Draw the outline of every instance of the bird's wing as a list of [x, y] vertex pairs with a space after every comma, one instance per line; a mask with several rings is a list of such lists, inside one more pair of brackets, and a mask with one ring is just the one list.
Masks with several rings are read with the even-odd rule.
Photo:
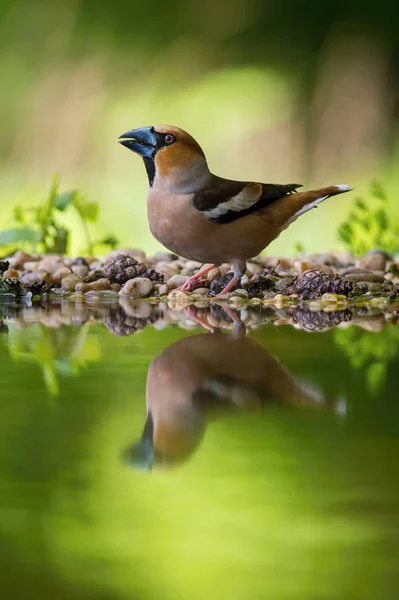
[[296, 184], [283, 185], [240, 182], [227, 180], [215, 177], [213, 186], [198, 192], [194, 195], [193, 202], [195, 208], [201, 211], [207, 218], [216, 223], [228, 223], [247, 215], [259, 211], [267, 205], [278, 200], [284, 196], [295, 191], [300, 186]]

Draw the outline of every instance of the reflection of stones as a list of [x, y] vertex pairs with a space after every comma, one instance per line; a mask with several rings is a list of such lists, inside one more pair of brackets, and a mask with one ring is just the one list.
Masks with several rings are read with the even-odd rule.
[[196, 450], [210, 422], [228, 413], [243, 414], [259, 411], [267, 406], [278, 405], [296, 407], [322, 408], [326, 400], [323, 395], [298, 381], [280, 363], [255, 341], [243, 335], [217, 333], [195, 335], [178, 341], [167, 348], [153, 360], [149, 366], [146, 385], [146, 397], [147, 417], [140, 441], [127, 449], [122, 456], [128, 464], [139, 468], [168, 467], [182, 462]]
[[352, 312], [348, 309], [327, 312], [321, 311], [312, 311], [307, 308], [299, 307], [288, 311], [292, 315], [294, 322], [298, 324], [303, 329], [310, 331], [319, 331], [336, 326], [343, 322], [351, 321], [352, 317]]
[[144, 301], [140, 301], [145, 303], [141, 307], [141, 312], [140, 309], [140, 304], [135, 305], [133, 302], [123, 304], [117, 307], [110, 309], [104, 319], [104, 324], [110, 332], [119, 337], [122, 337], [131, 335], [137, 331], [142, 329], [148, 325], [152, 324], [158, 319], [158, 311], [152, 310], [151, 305]]

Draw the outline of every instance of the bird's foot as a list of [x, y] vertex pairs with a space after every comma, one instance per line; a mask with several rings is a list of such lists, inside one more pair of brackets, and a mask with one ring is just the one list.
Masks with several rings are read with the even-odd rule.
[[183, 291], [191, 291], [195, 288], [197, 281], [198, 277], [197, 279], [196, 276], [192, 276], [181, 286], [177, 288], [178, 290]]
[[208, 265], [202, 269], [197, 273], [188, 279], [181, 287], [177, 288], [178, 290], [183, 291], [192, 291], [197, 285], [199, 281], [202, 277], [215, 267], [215, 264], [210, 264], [212, 265]]

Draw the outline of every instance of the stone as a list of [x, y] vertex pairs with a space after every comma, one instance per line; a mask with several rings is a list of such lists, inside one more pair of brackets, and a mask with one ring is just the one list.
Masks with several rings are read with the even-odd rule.
[[68, 276], [68, 275], [72, 274], [71, 270], [67, 267], [63, 266], [52, 274], [52, 280], [54, 284], [59, 285], [64, 277]]
[[149, 296], [152, 291], [154, 287], [154, 282], [147, 278], [141, 277], [137, 277], [127, 281], [120, 290], [119, 294], [137, 298], [143, 298]]
[[384, 271], [388, 259], [385, 253], [380, 252], [376, 251], [376, 252], [368, 254], [357, 261], [357, 267], [360, 269], [372, 271]]
[[5, 278], [18, 279], [19, 275], [17, 270], [13, 269], [9, 269], [5, 271], [2, 276]]
[[178, 288], [184, 285], [184, 284], [188, 279], [188, 277], [182, 275], [176, 274], [174, 275], [168, 279], [167, 284], [169, 290]]
[[81, 278], [74, 274], [70, 274], [72, 275], [68, 275], [61, 280], [61, 284], [62, 288], [66, 291], [74, 291], [77, 284], [81, 282]]
[[350, 268], [346, 269], [341, 273], [345, 279], [356, 282], [372, 282], [381, 283], [384, 281], [384, 277], [380, 274], [374, 273], [371, 271], [367, 271], [362, 269], [356, 268]]
[[[42, 259], [39, 263], [39, 268], [44, 270], [51, 274], [53, 274], [58, 270], [65, 267], [64, 263], [60, 256], [56, 255], [52, 256], [47, 256]], [[26, 269], [26, 264], [25, 267]]]
[[36, 258], [22, 251], [17, 251], [13, 256], [8, 259], [11, 267], [16, 269], [20, 269], [24, 266], [26, 262], [32, 261], [36, 261]]
[[114, 259], [120, 255], [124, 255], [129, 256], [135, 259], [139, 262], [145, 261], [145, 255], [143, 251], [139, 249], [135, 248], [123, 248], [111, 251], [104, 259], [104, 264]]
[[89, 274], [89, 268], [87, 265], [81, 264], [74, 264], [76, 265], [72, 265], [71, 269], [73, 273], [83, 279], [84, 278]]
[[23, 284], [28, 287], [44, 283], [50, 283], [51, 277], [46, 271], [42, 270], [37, 270], [30, 273], [25, 273], [20, 279]]
[[95, 291], [110, 290], [110, 282], [107, 278], [103, 278], [90, 283], [85, 283], [80, 280], [76, 285], [75, 291], [85, 292], [84, 293], [91, 291]]

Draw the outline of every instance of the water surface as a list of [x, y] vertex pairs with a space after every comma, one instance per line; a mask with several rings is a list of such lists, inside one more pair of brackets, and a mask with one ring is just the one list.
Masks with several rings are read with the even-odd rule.
[[79, 307], [41, 311], [3, 307], [0, 341], [1, 398], [1, 464], [0, 537], [2, 594], [5, 598], [78, 599], [284, 599], [394, 599], [398, 598], [399, 502], [398, 459], [399, 455], [398, 326], [375, 314], [353, 319], [307, 313], [293, 323], [289, 315], [246, 316], [248, 338], [224, 316], [200, 314], [200, 321], [229, 326], [213, 333], [196, 325], [187, 314], [144, 312], [127, 314], [118, 307]]

